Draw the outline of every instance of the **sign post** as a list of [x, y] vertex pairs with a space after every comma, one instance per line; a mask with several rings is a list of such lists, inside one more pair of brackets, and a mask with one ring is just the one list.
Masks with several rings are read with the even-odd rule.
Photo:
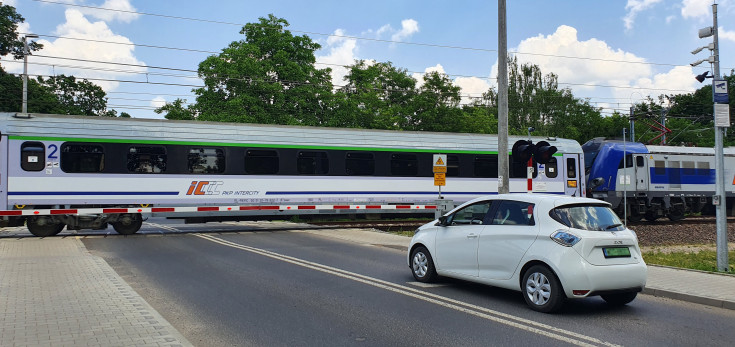
[[446, 185], [447, 160], [447, 155], [443, 154], [433, 154], [433, 162], [434, 184], [436, 186], [438, 186], [439, 192], [439, 199], [443, 199], [441, 192], [441, 187]]

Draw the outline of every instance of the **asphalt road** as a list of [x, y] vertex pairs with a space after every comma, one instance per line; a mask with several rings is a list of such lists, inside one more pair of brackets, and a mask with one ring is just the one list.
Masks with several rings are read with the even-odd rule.
[[642, 295], [626, 307], [610, 308], [599, 298], [571, 301], [559, 314], [549, 315], [531, 311], [517, 292], [453, 280], [445, 280], [436, 285], [426, 286], [414, 282], [402, 251], [381, 247], [360, 245], [301, 232], [283, 231], [246, 231], [235, 233], [191, 233], [156, 235], [153, 229], [172, 230], [244, 230], [239, 226], [226, 224], [186, 225], [146, 223], [146, 234], [129, 237], [87, 237], [82, 241], [92, 253], [103, 257], [125, 280], [192, 343], [202, 346], [263, 345], [271, 346], [418, 345], [586, 345], [730, 345], [735, 339], [735, 311]]

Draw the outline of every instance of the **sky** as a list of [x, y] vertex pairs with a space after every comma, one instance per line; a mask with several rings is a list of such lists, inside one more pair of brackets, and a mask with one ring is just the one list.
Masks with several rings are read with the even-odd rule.
[[[208, 1], [175, 0], [0, 0], [4, 4], [13, 5], [26, 20], [19, 28], [19, 32], [37, 34], [44, 48], [28, 58], [29, 75], [49, 76], [63, 74], [86, 78], [102, 87], [108, 94], [108, 106], [137, 118], [164, 118], [153, 112], [155, 108], [179, 98], [195, 102], [194, 88], [203, 85], [196, 73], [198, 64], [208, 56], [217, 54], [231, 42], [245, 39], [239, 32], [243, 25], [272, 14], [288, 21], [293, 34], [308, 36], [323, 47], [316, 52], [317, 68], [331, 68], [334, 86], [344, 85], [345, 68], [357, 59], [392, 63], [421, 81], [424, 73], [434, 71], [446, 73], [460, 88], [464, 103], [470, 102], [497, 84], [498, 34], [498, 3], [493, 1], [382, 0], [362, 1], [343, 0], [287, 1], [216, 0]], [[522, 63], [537, 64], [544, 74], [556, 73], [560, 88], [570, 88], [576, 98], [586, 99], [606, 115], [619, 112], [627, 115], [630, 105], [650, 96], [690, 93], [703, 86], [693, 77], [713, 68], [709, 61], [692, 68], [689, 64], [709, 57], [713, 52], [706, 48], [695, 56], [690, 52], [711, 43], [712, 37], [699, 39], [698, 30], [713, 25], [712, 0], [516, 0], [507, 2], [507, 50]], [[730, 75], [735, 67], [735, 0], [718, 0], [717, 5], [721, 73]], [[6, 56], [0, 63], [7, 72], [21, 74], [23, 63]]]

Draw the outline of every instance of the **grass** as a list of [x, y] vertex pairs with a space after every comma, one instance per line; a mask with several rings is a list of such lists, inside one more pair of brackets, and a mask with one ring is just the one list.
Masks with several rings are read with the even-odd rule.
[[[705, 271], [714, 272], [718, 272], [717, 267], [716, 251], [707, 250], [703, 250], [688, 252], [673, 252], [667, 253], [653, 250], [655, 251], [643, 252], [643, 258], [647, 264], [652, 264]], [[729, 261], [728, 273], [735, 273], [735, 252], [732, 251], [728, 253], [728, 263]]]

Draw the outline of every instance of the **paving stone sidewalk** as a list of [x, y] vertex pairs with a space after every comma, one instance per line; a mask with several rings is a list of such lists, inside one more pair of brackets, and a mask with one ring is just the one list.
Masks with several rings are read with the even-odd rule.
[[61, 238], [42, 238], [0, 239], [0, 346], [191, 346], [191, 344], [128, 285], [116, 273], [104, 260], [87, 252], [81, 241], [75, 237]]

